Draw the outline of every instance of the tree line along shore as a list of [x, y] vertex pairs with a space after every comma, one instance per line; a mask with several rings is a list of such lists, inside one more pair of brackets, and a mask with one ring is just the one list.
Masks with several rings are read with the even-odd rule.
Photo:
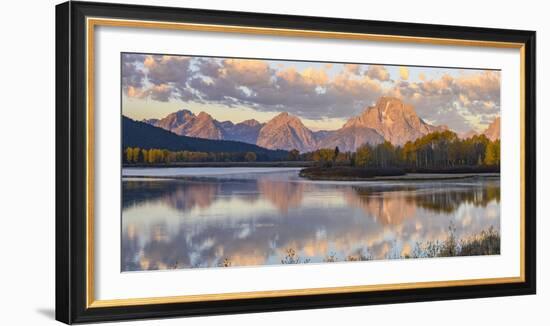
[[368, 178], [377, 176], [400, 175], [408, 173], [498, 173], [500, 169], [500, 140], [491, 140], [483, 135], [476, 135], [463, 140], [450, 131], [432, 133], [400, 146], [395, 146], [386, 141], [376, 145], [368, 144], [361, 145], [355, 152], [341, 152], [338, 147], [332, 148], [322, 148], [311, 152], [301, 153], [295, 149], [289, 151], [285, 160], [260, 160], [255, 152], [216, 152], [172, 151], [166, 149], [129, 147], [123, 149], [123, 163], [124, 167], [137, 166], [143, 167], [152, 166], [215, 166], [219, 167], [234, 166], [248, 166], [305, 167], [301, 174], [305, 177], [315, 178], [346, 177]]

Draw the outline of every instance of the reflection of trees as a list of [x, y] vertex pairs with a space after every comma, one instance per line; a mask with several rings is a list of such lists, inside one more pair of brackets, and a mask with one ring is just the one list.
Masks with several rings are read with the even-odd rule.
[[216, 182], [196, 181], [184, 181], [180, 180], [162, 181], [149, 180], [147, 181], [129, 181], [123, 182], [123, 208], [147, 202], [162, 202], [167, 204], [175, 209], [182, 211], [186, 211], [197, 207], [202, 208], [206, 208], [212, 205], [218, 195], [224, 191], [224, 185]]
[[304, 189], [307, 185], [303, 183], [272, 180], [265, 178], [260, 178], [256, 180], [219, 180], [215, 181], [199, 180], [195, 181], [187, 180], [158, 181], [153, 180], [141, 181], [123, 181], [123, 208], [146, 202], [162, 202], [180, 211], [186, 211], [196, 207], [203, 208], [208, 208], [220, 197], [238, 195], [239, 199], [251, 202], [258, 200], [261, 196], [270, 202], [283, 213], [287, 213], [289, 209], [299, 207], [303, 198]]
[[177, 190], [180, 184], [176, 182], [167, 181], [151, 180], [144, 179], [143, 181], [122, 181], [122, 202], [123, 208], [125, 208], [146, 202], [156, 201]]
[[443, 189], [427, 193], [419, 193], [413, 196], [407, 197], [407, 200], [414, 203], [422, 208], [437, 212], [452, 213], [461, 205], [466, 203], [471, 204], [477, 207], [486, 207], [488, 203], [494, 200], [500, 203], [500, 187], [495, 185], [484, 186], [462, 189], [451, 191]]
[[500, 186], [497, 184], [487, 183], [489, 184], [477, 187], [453, 187], [449, 188], [449, 185], [439, 187], [419, 188], [421, 187], [413, 188], [409, 186], [383, 190], [358, 187], [353, 187], [353, 193], [346, 193], [346, 199], [350, 204], [360, 208], [379, 219], [386, 224], [398, 224], [402, 222], [404, 218], [415, 215], [415, 208], [419, 207], [439, 213], [451, 213], [457, 210], [459, 206], [466, 203], [471, 204], [477, 207], [486, 207], [488, 203], [494, 200], [500, 203]]

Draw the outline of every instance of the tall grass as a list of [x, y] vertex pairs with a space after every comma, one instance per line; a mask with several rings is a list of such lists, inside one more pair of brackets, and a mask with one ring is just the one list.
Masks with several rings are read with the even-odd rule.
[[[451, 222], [448, 228], [446, 238], [443, 240], [417, 242], [409, 254], [402, 254], [395, 242], [382, 259], [386, 260], [393, 259], [427, 258], [442, 257], [471, 256], [486, 255], [496, 255], [500, 254], [500, 233], [492, 226], [484, 230], [479, 233], [459, 240], [456, 233], [456, 226]], [[322, 262], [357, 261], [367, 261], [375, 259], [364, 249], [358, 249], [352, 254], [346, 255], [344, 259], [340, 259], [334, 252], [327, 254]], [[283, 260], [283, 264], [292, 263], [306, 263], [310, 261], [306, 260], [300, 260], [294, 249], [287, 249], [287, 255]]]
[[[438, 257], [474, 256], [485, 255], [496, 255], [500, 254], [500, 232], [492, 226], [476, 234], [458, 240], [456, 229], [452, 221], [448, 227], [446, 239], [442, 240], [417, 242], [409, 254], [402, 254], [399, 247], [395, 241], [392, 248], [385, 254], [383, 258], [374, 258], [366, 248], [360, 248], [340, 259], [335, 252], [330, 252], [324, 257], [323, 262], [329, 263], [338, 262], [345, 262], [368, 261], [376, 259], [384, 260], [397, 259], [431, 258]], [[280, 260], [281, 264], [306, 264], [311, 262], [310, 258], [302, 258], [294, 248], [286, 248], [284, 256]], [[217, 264], [218, 267], [231, 267], [236, 266], [229, 257], [225, 259]], [[179, 268], [177, 261], [172, 268]]]
[[498, 231], [491, 226], [489, 229], [483, 231], [479, 234], [469, 238], [461, 242], [460, 247], [460, 251], [459, 255], [462, 256], [490, 255], [495, 255], [500, 254], [500, 235]]
[[302, 259], [293, 248], [288, 248], [286, 251], [286, 256], [282, 259], [281, 260], [281, 264], [294, 264], [309, 263], [311, 259]]
[[457, 239], [456, 232], [456, 227], [451, 223], [448, 229], [447, 238], [443, 241], [437, 241], [417, 242], [409, 257], [402, 258], [422, 258], [445, 257], [466, 256], [489, 255], [496, 255], [500, 254], [500, 233], [492, 226], [484, 230], [479, 233], [460, 240]]

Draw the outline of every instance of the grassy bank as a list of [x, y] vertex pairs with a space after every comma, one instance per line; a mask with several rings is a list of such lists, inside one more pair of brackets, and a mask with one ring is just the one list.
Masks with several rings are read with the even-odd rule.
[[463, 239], [457, 239], [456, 232], [452, 224], [448, 231], [447, 238], [442, 241], [436, 241], [418, 242], [410, 254], [397, 258], [424, 258], [443, 257], [466, 256], [492, 255], [496, 255], [500, 254], [500, 234], [495, 228], [491, 227], [476, 234]]
[[[500, 232], [492, 226], [476, 234], [460, 239], [457, 238], [456, 231], [452, 222], [448, 229], [447, 237], [443, 240], [421, 242], [417, 242], [414, 248], [408, 253], [401, 253], [399, 249], [395, 246], [389, 250], [383, 257], [374, 257], [369, 253], [368, 249], [359, 249], [354, 251], [343, 257], [339, 257], [334, 253], [328, 253], [322, 261], [327, 263], [338, 262], [348, 262], [378, 260], [401, 259], [429, 258], [444, 257], [474, 256], [489, 255], [500, 255]], [[287, 248], [284, 255], [280, 260], [280, 264], [307, 264], [312, 262], [310, 258], [300, 256], [298, 252], [293, 248]], [[230, 258], [225, 258], [222, 263], [218, 264], [218, 267], [235, 267]]]
[[[461, 239], [457, 237], [456, 230], [452, 222], [448, 228], [446, 239], [433, 241], [417, 242], [412, 250], [406, 253], [402, 253], [402, 248], [395, 244], [383, 256], [375, 257], [369, 252], [368, 248], [360, 248], [343, 256], [332, 252], [327, 253], [322, 261], [327, 263], [340, 262], [347, 262], [380, 260], [405, 259], [447, 257], [500, 255], [500, 232], [492, 226], [478, 233], [467, 236]], [[280, 263], [286, 265], [305, 264], [312, 263], [311, 258], [301, 256], [297, 250], [293, 248], [286, 248], [283, 254], [280, 258]], [[230, 257], [226, 257], [214, 266], [219, 267], [233, 267], [242, 266], [237, 264]], [[176, 261], [170, 268], [202, 268], [211, 266], [180, 266]]]
[[[460, 239], [457, 238], [456, 231], [453, 224], [449, 226], [446, 239], [435, 241], [417, 242], [414, 248], [408, 253], [402, 253], [396, 247], [392, 248], [381, 258], [375, 258], [369, 253], [368, 249], [359, 249], [347, 255], [343, 258], [339, 258], [335, 253], [328, 253], [323, 260], [323, 262], [355, 261], [368, 261], [376, 259], [380, 260], [395, 259], [403, 259], [426, 258], [469, 256], [494, 255], [500, 255], [500, 236], [499, 231], [492, 226], [476, 234]], [[281, 259], [281, 264], [300, 264], [309, 263], [310, 259], [300, 257], [294, 249], [290, 248], [286, 250], [286, 256]]]

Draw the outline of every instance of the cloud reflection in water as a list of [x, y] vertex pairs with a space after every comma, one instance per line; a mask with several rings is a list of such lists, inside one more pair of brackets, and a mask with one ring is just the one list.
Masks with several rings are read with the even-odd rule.
[[440, 182], [376, 183], [312, 182], [296, 178], [296, 172], [282, 172], [241, 176], [175, 179], [171, 180], [135, 179], [123, 182], [122, 245], [122, 271], [221, 266], [228, 259], [233, 266], [280, 264], [288, 248], [293, 248], [300, 256], [314, 262], [321, 262], [333, 253], [339, 260], [359, 252], [367, 252], [373, 259], [383, 259], [392, 256], [392, 250], [402, 255], [408, 253], [416, 242], [442, 240], [447, 236], [448, 226], [452, 222], [459, 238], [475, 234], [490, 227], [500, 228], [500, 184], [498, 180], [471, 180]]

